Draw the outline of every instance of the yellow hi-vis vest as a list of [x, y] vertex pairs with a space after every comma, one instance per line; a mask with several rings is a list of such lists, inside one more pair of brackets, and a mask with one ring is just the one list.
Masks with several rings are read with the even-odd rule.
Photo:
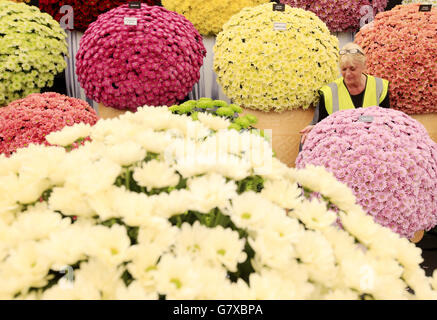
[[[323, 86], [320, 90], [323, 94], [326, 109], [329, 115], [336, 111], [350, 109], [354, 109], [355, 107], [348, 91], [345, 85], [342, 77], [327, 85]], [[380, 104], [385, 98], [387, 94], [389, 82], [387, 80], [367, 75], [367, 80], [362, 107], [380, 106]]]

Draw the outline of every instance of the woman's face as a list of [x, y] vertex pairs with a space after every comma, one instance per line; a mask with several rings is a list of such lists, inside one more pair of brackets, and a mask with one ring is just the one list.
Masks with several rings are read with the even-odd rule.
[[346, 83], [358, 83], [362, 74], [363, 73], [365, 68], [364, 67], [361, 63], [352, 61], [346, 61], [342, 63], [341, 68], [341, 73]]

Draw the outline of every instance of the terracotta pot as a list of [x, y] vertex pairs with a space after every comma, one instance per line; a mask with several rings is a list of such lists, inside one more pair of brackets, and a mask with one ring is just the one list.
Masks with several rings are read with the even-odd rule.
[[99, 103], [98, 106], [98, 114], [101, 119], [105, 119], [118, 117], [120, 115], [126, 112], [126, 110], [120, 110], [109, 107], [104, 106], [102, 103]]
[[423, 230], [419, 230], [421, 231], [417, 231], [414, 235], [413, 238], [410, 239], [411, 242], [416, 243], [420, 242], [422, 239], [424, 235], [424, 231]]
[[437, 113], [431, 113], [429, 114], [409, 115], [413, 118], [421, 123], [426, 129], [429, 135], [433, 141], [437, 142]]
[[277, 158], [290, 167], [294, 167], [299, 150], [299, 146], [301, 137], [300, 131], [308, 125], [309, 125], [313, 118], [314, 114], [314, 108], [310, 108], [306, 110], [298, 109], [282, 112], [284, 113], [258, 111], [245, 108], [243, 114], [253, 114], [259, 119], [255, 127], [259, 129], [272, 130], [272, 147], [276, 154]]

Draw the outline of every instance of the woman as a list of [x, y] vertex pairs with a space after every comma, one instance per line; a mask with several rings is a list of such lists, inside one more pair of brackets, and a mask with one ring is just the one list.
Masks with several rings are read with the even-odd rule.
[[354, 43], [347, 43], [340, 52], [340, 69], [342, 77], [329, 84], [324, 86], [319, 90], [320, 96], [320, 101], [316, 109], [312, 123], [300, 132], [302, 134], [301, 145], [305, 141], [307, 134], [311, 131], [315, 124], [337, 111], [355, 108], [375, 106], [375, 105], [386, 108], [390, 108], [389, 95], [388, 89], [389, 83], [387, 80], [371, 76], [364, 73], [366, 66], [366, 57], [362, 48], [358, 45]]

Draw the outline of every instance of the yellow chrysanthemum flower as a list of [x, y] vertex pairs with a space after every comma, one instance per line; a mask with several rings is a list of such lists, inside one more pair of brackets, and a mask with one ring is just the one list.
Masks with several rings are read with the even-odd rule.
[[[215, 54], [214, 69], [217, 74], [219, 83], [229, 98], [233, 99], [234, 103], [253, 109], [281, 112], [287, 110], [301, 107], [305, 109], [317, 102], [318, 97], [317, 90], [324, 85], [336, 79], [338, 72], [338, 39], [331, 35], [326, 25], [312, 12], [286, 6], [285, 12], [273, 11], [272, 2], [255, 7], [245, 8], [231, 18], [223, 27], [223, 31], [218, 34], [214, 50]], [[248, 92], [246, 88], [254, 88]]]
[[162, 0], [163, 6], [168, 9], [179, 13], [185, 16], [188, 20], [192, 22], [201, 35], [217, 34], [222, 30], [222, 26], [228, 21], [231, 16], [237, 13], [242, 9], [246, 7], [250, 7], [269, 2], [269, 0], [200, 0]]

